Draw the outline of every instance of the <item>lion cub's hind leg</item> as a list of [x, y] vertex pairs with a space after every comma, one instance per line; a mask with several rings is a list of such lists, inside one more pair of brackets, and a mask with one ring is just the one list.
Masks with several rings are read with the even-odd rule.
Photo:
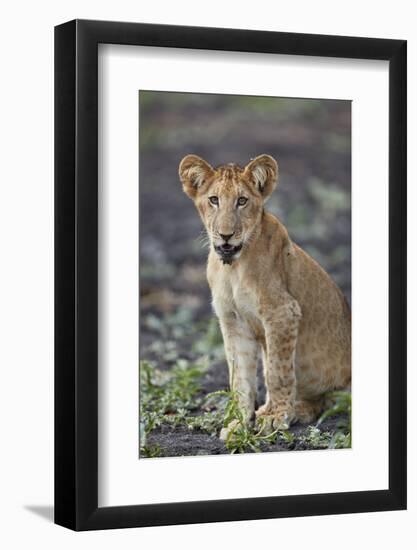
[[320, 397], [314, 400], [297, 399], [295, 403], [295, 419], [300, 422], [304, 424], [310, 423], [316, 420], [319, 416], [323, 410], [324, 406], [324, 397]]

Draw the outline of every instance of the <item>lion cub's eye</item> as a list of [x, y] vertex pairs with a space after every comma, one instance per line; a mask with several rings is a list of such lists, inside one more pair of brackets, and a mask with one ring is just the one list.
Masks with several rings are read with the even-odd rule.
[[237, 201], [237, 205], [240, 206], [242, 206], [246, 204], [248, 200], [247, 198], [243, 197], [239, 197]]
[[218, 205], [219, 204], [219, 200], [217, 196], [210, 196], [209, 199], [210, 203], [214, 205]]

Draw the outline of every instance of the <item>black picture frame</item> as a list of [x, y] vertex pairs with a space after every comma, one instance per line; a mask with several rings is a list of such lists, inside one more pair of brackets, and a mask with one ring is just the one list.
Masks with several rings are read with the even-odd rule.
[[[406, 41], [212, 28], [206, 28], [79, 20], [74, 20], [55, 27], [55, 523], [76, 530], [85, 530], [302, 516], [406, 509]], [[389, 62], [389, 354], [389, 489], [328, 494], [315, 494], [98, 508], [98, 313], [98, 130], [98, 44], [117, 44], [346, 58], [385, 60]]]

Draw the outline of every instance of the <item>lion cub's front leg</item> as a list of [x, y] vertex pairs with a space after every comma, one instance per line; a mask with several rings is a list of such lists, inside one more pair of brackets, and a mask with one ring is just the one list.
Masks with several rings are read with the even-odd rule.
[[295, 416], [296, 380], [294, 362], [299, 322], [301, 318], [301, 310], [296, 300], [288, 300], [263, 319], [265, 337], [264, 362], [264, 375], [267, 392], [265, 404], [255, 412], [259, 423], [264, 425], [265, 433], [277, 429], [287, 429]]
[[[258, 350], [258, 344], [248, 326], [243, 320], [238, 319], [234, 314], [226, 317], [220, 318], [220, 324], [223, 337], [227, 361], [228, 362], [230, 387], [237, 394], [239, 405], [243, 413], [245, 421], [249, 423], [254, 417], [256, 390], [256, 373]], [[235, 428], [236, 422], [223, 428], [220, 434], [220, 439], [226, 439], [231, 430]]]

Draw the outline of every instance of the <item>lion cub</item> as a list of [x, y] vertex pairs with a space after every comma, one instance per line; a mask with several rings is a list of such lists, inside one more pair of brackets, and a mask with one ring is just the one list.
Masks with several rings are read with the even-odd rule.
[[[349, 307], [341, 292], [326, 272], [305, 252], [291, 240], [285, 227], [278, 219], [264, 210], [264, 204], [276, 186], [278, 171], [277, 162], [269, 155], [258, 156], [243, 168], [233, 163], [213, 168], [198, 156], [188, 155], [180, 162], [179, 175], [185, 192], [194, 202], [205, 226], [211, 243], [207, 268], [207, 277], [211, 289], [214, 309], [219, 319], [224, 342], [232, 389], [237, 391], [241, 407], [248, 422], [255, 418], [257, 354], [262, 351], [264, 376], [267, 390], [265, 403], [256, 412], [256, 417], [262, 417], [267, 430], [286, 429], [292, 421], [310, 422], [317, 417], [323, 406], [324, 392], [348, 387], [351, 377], [351, 317]], [[227, 438], [228, 430], [223, 429], [220, 437]]]

